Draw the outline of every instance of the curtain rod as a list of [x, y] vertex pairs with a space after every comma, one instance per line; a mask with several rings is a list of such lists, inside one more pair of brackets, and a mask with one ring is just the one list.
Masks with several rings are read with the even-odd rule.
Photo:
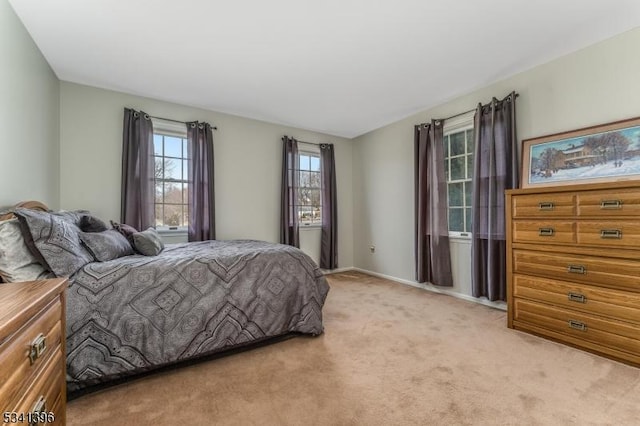
[[[442, 120], [444, 121], [464, 115], [477, 110], [477, 108], [474, 108], [467, 111], [462, 112], [443, 119]], [[519, 97], [519, 93], [515, 93], [515, 98]]]
[[[186, 126], [187, 122], [177, 120], [166, 118], [149, 115], [149, 117], [158, 119], [163, 120], [179, 123], [185, 124]], [[215, 126], [211, 126], [213, 130], [217, 130], [217, 127]]]
[[302, 143], [304, 144], [320, 146], [320, 145], [324, 145], [326, 144], [318, 143], [314, 143], [298, 140], [297, 141], [298, 143]]

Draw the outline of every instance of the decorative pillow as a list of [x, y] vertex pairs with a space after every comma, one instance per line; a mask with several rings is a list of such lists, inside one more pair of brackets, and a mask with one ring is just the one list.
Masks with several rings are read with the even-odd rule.
[[92, 262], [93, 258], [81, 244], [79, 237], [80, 230], [77, 226], [55, 214], [19, 208], [13, 213], [18, 217], [26, 244], [42, 266], [53, 272], [57, 277], [70, 276], [86, 264]]
[[148, 228], [147, 230], [133, 234], [133, 244], [136, 250], [146, 256], [157, 256], [164, 248], [164, 243], [155, 228]]
[[89, 214], [83, 215], [80, 221], [79, 225], [80, 229], [84, 232], [93, 233], [103, 232], [108, 230], [109, 228], [105, 223], [105, 222], [98, 218]]
[[119, 232], [124, 236], [125, 236], [130, 243], [133, 244], [133, 240], [132, 238], [133, 234], [139, 232], [135, 228], [129, 225], [125, 224], [118, 223], [113, 221], [110, 221], [111, 224], [113, 228]]
[[102, 262], [133, 254], [134, 254], [133, 248], [126, 238], [117, 231], [112, 229], [101, 232], [80, 232], [79, 235], [81, 241], [96, 260]]
[[4, 282], [15, 282], [30, 281], [42, 279], [51, 278], [52, 274], [43, 267], [33, 255], [28, 248], [23, 237], [18, 219], [12, 219], [0, 222], [0, 276]]

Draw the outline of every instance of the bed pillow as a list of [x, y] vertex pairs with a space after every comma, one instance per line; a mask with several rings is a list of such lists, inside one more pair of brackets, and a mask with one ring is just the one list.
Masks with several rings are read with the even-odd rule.
[[125, 236], [130, 243], [133, 244], [133, 240], [132, 238], [133, 234], [137, 233], [139, 231], [138, 230], [131, 226], [126, 224], [123, 224], [112, 221], [110, 221], [111, 224], [113, 228], [119, 232], [124, 236]]
[[4, 282], [14, 282], [31, 281], [50, 278], [53, 275], [42, 266], [28, 248], [23, 237], [18, 219], [12, 219], [0, 222], [0, 276]]
[[94, 216], [87, 214], [88, 215], [83, 215], [80, 221], [79, 228], [84, 232], [92, 233], [103, 232], [109, 230], [109, 228], [104, 221]]
[[146, 256], [155, 256], [162, 252], [164, 248], [164, 243], [155, 228], [148, 228], [147, 230], [140, 232], [134, 233], [132, 237], [134, 246], [137, 251]]
[[92, 255], [82, 246], [79, 237], [80, 229], [74, 224], [55, 214], [26, 209], [18, 208], [14, 213], [18, 218], [25, 241], [32, 253], [44, 267], [51, 271], [58, 277], [65, 277], [70, 276], [85, 265], [93, 261]]
[[112, 229], [101, 232], [79, 232], [79, 238], [96, 261], [103, 262], [111, 260], [125, 256], [134, 254], [133, 248], [127, 239], [117, 231]]
[[90, 215], [90, 212], [86, 210], [63, 210], [54, 212], [52, 211], [46, 213], [50, 214], [66, 221], [78, 227], [80, 226], [82, 218], [86, 216]]

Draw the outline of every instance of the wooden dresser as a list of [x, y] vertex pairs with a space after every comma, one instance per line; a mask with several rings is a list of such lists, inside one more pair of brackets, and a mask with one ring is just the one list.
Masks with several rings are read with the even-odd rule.
[[620, 183], [562, 186], [550, 188], [518, 189], [506, 191], [507, 244], [507, 275], [508, 327], [542, 336], [640, 367], [640, 184]]
[[66, 405], [65, 340], [65, 290], [67, 286], [67, 279], [53, 279], [40, 281], [5, 284], [0, 284], [0, 411], [2, 424], [43, 425], [47, 424], [64, 425]]

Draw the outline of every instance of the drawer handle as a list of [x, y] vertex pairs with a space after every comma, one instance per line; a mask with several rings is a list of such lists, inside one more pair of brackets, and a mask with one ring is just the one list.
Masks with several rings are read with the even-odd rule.
[[554, 232], [554, 228], [539, 228], [539, 232], [538, 235], [542, 237], [554, 236], [555, 230]]
[[603, 209], [621, 209], [623, 204], [621, 200], [602, 200], [600, 204], [600, 208]]
[[581, 265], [569, 265], [567, 269], [567, 271], [568, 273], [585, 274], [587, 273], [587, 270], [585, 266]]
[[46, 344], [46, 340], [45, 336], [41, 333], [32, 342], [30, 351], [29, 356], [31, 364], [34, 364], [37, 359], [40, 358], [47, 348]]
[[539, 210], [543, 211], [547, 211], [554, 210], [554, 208], [555, 206], [553, 202], [540, 202], [539, 204], [538, 202]]
[[568, 294], [568, 300], [571, 301], [581, 303], [586, 303], [587, 299], [586, 296], [583, 295], [578, 293], [570, 292]]
[[39, 419], [41, 413], [46, 413], [46, 401], [45, 397], [41, 395], [31, 410], [32, 416], [30, 416], [29, 426], [36, 426], [40, 423]]
[[581, 331], [586, 332], [587, 330], [587, 325], [584, 323], [579, 321], [573, 320], [569, 320], [568, 323], [570, 328]]
[[600, 234], [600, 238], [603, 239], [621, 239], [622, 237], [622, 231], [620, 230], [614, 229], [616, 230], [601, 230]]

